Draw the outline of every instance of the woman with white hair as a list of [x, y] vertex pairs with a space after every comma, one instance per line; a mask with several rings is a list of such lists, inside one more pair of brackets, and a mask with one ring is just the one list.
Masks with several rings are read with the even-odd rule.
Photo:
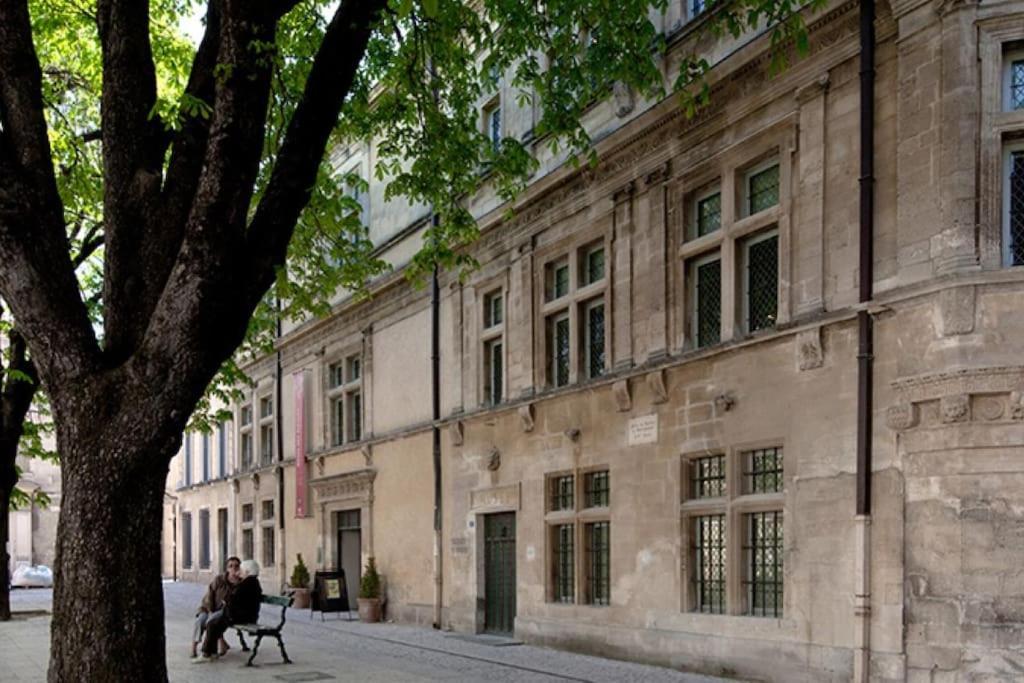
[[223, 613], [209, 620], [206, 625], [206, 635], [203, 643], [202, 656], [193, 660], [198, 662], [209, 661], [216, 657], [218, 639], [234, 624], [248, 624], [257, 623], [262, 596], [262, 590], [258, 578], [260, 567], [256, 561], [249, 559], [242, 562], [239, 571], [240, 581], [229, 596]]

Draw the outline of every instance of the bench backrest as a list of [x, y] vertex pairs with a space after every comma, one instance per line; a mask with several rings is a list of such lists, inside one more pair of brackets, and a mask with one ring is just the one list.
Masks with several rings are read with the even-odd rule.
[[264, 594], [261, 599], [261, 603], [284, 607], [290, 607], [293, 601], [293, 598], [289, 596], [268, 595]]

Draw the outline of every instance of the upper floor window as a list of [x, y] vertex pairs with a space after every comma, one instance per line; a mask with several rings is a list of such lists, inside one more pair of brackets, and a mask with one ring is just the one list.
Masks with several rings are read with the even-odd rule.
[[553, 387], [562, 387], [574, 381], [599, 377], [606, 372], [607, 364], [606, 286], [607, 280], [606, 246], [603, 239], [575, 249], [568, 254], [551, 259], [544, 267], [544, 301], [542, 313], [544, 319], [546, 359], [546, 382]]
[[779, 179], [779, 164], [773, 161], [766, 164], [762, 164], [747, 172], [745, 176], [744, 188], [745, 192], [744, 211], [743, 216], [751, 216], [778, 204], [780, 184]]
[[274, 454], [274, 404], [272, 396], [263, 396], [258, 400], [259, 409], [260, 465], [268, 465], [273, 462]]
[[1003, 92], [1004, 110], [1013, 111], [1024, 109], [1024, 50], [1015, 50], [1004, 53], [1003, 61]]
[[708, 0], [688, 0], [689, 10], [689, 17], [692, 19], [703, 13], [707, 9]]
[[184, 486], [190, 486], [193, 481], [192, 442], [191, 433], [186, 431], [184, 437]]
[[500, 147], [502, 136], [502, 112], [500, 100], [496, 100], [484, 109], [484, 132], [490, 141], [493, 150], [498, 151]]
[[361, 354], [353, 354], [328, 365], [327, 372], [327, 404], [330, 423], [330, 445], [335, 446], [360, 440], [362, 435], [362, 402], [361, 397], [362, 379]]
[[721, 192], [717, 184], [698, 194], [692, 204], [692, 217], [688, 227], [690, 234], [688, 239], [693, 239], [707, 235], [717, 231], [721, 228]]
[[484, 403], [497, 406], [504, 398], [504, 292], [500, 288], [485, 295], [483, 299], [483, 329], [481, 335], [483, 358], [483, 389]]
[[1003, 237], [1004, 247], [1004, 262], [1008, 266], [1024, 265], [1024, 142], [1006, 147], [1004, 162], [1004, 233]]
[[753, 332], [774, 326], [777, 319], [778, 295], [778, 232], [772, 229], [746, 239], [742, 244], [743, 278], [744, 291], [743, 306], [746, 331]]
[[362, 178], [361, 170], [359, 166], [354, 166], [347, 173], [345, 177], [344, 189], [345, 193], [359, 204], [359, 213], [358, 217], [361, 225], [367, 225], [369, 217], [369, 207], [368, 200], [369, 196], [365, 189], [365, 182]]

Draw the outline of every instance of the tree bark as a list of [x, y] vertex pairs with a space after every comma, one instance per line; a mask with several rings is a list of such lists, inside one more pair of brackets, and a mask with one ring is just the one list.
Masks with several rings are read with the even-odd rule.
[[167, 680], [164, 631], [164, 608], [160, 567], [161, 547], [162, 501], [169, 460], [178, 447], [181, 438], [166, 434], [155, 439], [139, 431], [105, 435], [100, 439], [68, 444], [67, 437], [73, 430], [86, 435], [106, 414], [83, 401], [74, 415], [68, 415], [62, 422], [73, 426], [59, 430], [58, 441], [63, 460], [73, 468], [74, 476], [64, 476], [57, 546], [49, 682], [147, 682]]
[[[11, 619], [10, 598], [10, 578], [9, 573], [10, 557], [6, 549], [9, 538], [9, 511], [11, 494], [16, 480], [12, 466], [8, 475], [6, 466], [7, 460], [6, 454], [0, 454], [0, 469], [4, 470], [0, 475], [0, 621], [7, 621]], [[9, 461], [13, 464], [13, 457]]]

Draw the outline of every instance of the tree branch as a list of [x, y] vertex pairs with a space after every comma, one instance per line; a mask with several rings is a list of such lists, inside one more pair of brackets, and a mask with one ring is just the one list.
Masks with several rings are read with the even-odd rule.
[[[3, 418], [2, 423], [2, 437], [16, 443], [21, 437], [25, 420], [39, 385], [38, 373], [34, 364], [28, 356], [26, 343], [22, 337], [15, 329], [8, 334], [11, 353], [11, 361], [0, 401]], [[27, 378], [12, 376], [12, 371]]]
[[156, 78], [149, 36], [148, 3], [131, 0], [100, 0], [97, 9], [97, 20], [102, 48], [103, 78], [101, 116], [104, 176], [104, 213], [106, 240], [104, 285], [105, 293], [105, 337], [106, 351], [114, 364], [135, 349], [145, 329], [147, 317], [139, 312], [137, 304], [146, 302], [147, 263], [140, 253], [146, 242], [146, 223], [158, 215], [163, 156], [163, 134], [160, 119], [150, 116], [156, 100]]
[[252, 278], [245, 294], [247, 312], [256, 305], [273, 280], [276, 268], [284, 263], [287, 247], [302, 209], [308, 203], [325, 148], [355, 76], [372, 32], [386, 6], [386, 0], [345, 0], [336, 11], [327, 29], [305, 85], [302, 97], [292, 117], [266, 189], [253, 218], [247, 237], [247, 249], [251, 267]]
[[33, 357], [46, 377], [70, 380], [91, 368], [96, 357], [96, 343], [71, 265], [62, 205], [55, 181], [41, 95], [41, 72], [32, 41], [31, 26], [25, 0], [0, 0], [0, 190], [0, 290], [31, 347]]

